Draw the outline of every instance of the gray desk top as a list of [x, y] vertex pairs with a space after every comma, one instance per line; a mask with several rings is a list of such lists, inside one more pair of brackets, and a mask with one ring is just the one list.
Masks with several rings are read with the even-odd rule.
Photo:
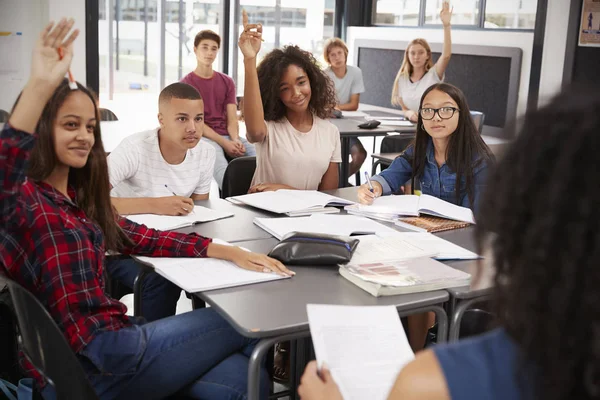
[[333, 118], [329, 120], [337, 126], [340, 132], [341, 136], [383, 136], [390, 132], [399, 132], [414, 133], [416, 130], [415, 126], [386, 126], [384, 121], [379, 121], [383, 123], [375, 129], [364, 129], [358, 128], [358, 124], [365, 122], [365, 119], [347, 118], [343, 118], [337, 119]]
[[264, 211], [249, 207], [235, 205], [223, 199], [214, 199], [210, 200], [196, 201], [194, 204], [217, 210], [233, 212], [234, 216], [229, 218], [197, 224], [190, 227], [182, 228], [176, 231], [189, 234], [193, 232], [206, 237], [217, 238], [233, 243], [243, 241], [273, 238], [272, 235], [255, 225], [252, 220], [256, 217], [277, 217], [277, 215]]
[[[403, 311], [438, 304], [447, 301], [449, 297], [447, 291], [440, 291], [394, 296], [375, 297], [339, 276], [337, 267], [303, 267], [292, 268], [297, 274], [294, 278], [271, 282], [211, 291], [196, 294], [202, 299], [216, 309], [244, 336], [257, 338], [270, 337], [308, 330], [308, 321], [306, 311], [306, 304], [324, 304], [365, 306], [380, 305], [392, 305]], [[257, 252], [268, 252], [277, 242], [276, 238], [264, 240], [236, 243]]]

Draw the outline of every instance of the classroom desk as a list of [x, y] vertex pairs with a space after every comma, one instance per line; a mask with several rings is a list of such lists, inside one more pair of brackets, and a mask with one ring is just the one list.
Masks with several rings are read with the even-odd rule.
[[253, 223], [254, 218], [259, 217], [281, 217], [279, 215], [247, 206], [239, 206], [222, 199], [212, 199], [208, 200], [195, 201], [196, 205], [203, 206], [211, 209], [235, 213], [233, 217], [207, 222], [196, 224], [190, 227], [180, 228], [175, 231], [185, 233], [196, 233], [203, 236], [213, 238], [218, 238], [231, 243], [254, 240], [272, 238], [272, 235], [260, 228]]
[[[194, 294], [209, 304], [218, 312], [241, 334], [247, 337], [260, 339], [253, 352], [249, 363], [248, 400], [258, 399], [259, 382], [261, 361], [275, 343], [309, 337], [310, 333], [306, 308], [307, 304], [329, 304], [363, 306], [390, 305], [395, 306], [401, 316], [417, 313], [431, 311], [435, 312], [440, 326], [438, 339], [443, 342], [446, 338], [447, 316], [441, 305], [450, 298], [445, 290], [394, 296], [375, 297], [338, 275], [338, 267], [323, 267], [297, 266], [292, 268], [297, 274], [294, 278], [265, 283], [197, 293]], [[275, 238], [236, 243], [255, 252], [267, 252], [278, 242]], [[293, 380], [291, 387], [295, 389], [296, 385]]]

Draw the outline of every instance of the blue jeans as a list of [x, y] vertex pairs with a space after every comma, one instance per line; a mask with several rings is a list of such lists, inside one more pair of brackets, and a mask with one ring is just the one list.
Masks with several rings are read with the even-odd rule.
[[[228, 162], [225, 156], [225, 153], [223, 149], [219, 144], [212, 140], [205, 137], [201, 139], [210, 144], [215, 148], [216, 152], [215, 162], [213, 176], [215, 180], [218, 184], [219, 188], [222, 189], [223, 180], [226, 168], [227, 168]], [[249, 143], [245, 138], [240, 136], [240, 140], [246, 148], [246, 152], [243, 156], [256, 156], [256, 150], [253, 144]], [[223, 137], [230, 140], [230, 138], [228, 135]]]
[[[211, 308], [193, 311], [142, 325], [137, 325], [117, 331], [107, 331], [98, 335], [77, 355], [93, 387], [101, 399], [161, 399], [175, 394], [197, 399], [247, 399], [248, 360], [256, 341], [242, 336]], [[261, 371], [261, 398], [267, 398], [269, 387], [269, 382], [264, 365]], [[42, 391], [46, 400], [53, 399], [54, 391], [50, 384]]]
[[[175, 315], [177, 303], [181, 293], [181, 289], [155, 272], [146, 275], [142, 284], [141, 309], [142, 316], [149, 322]], [[106, 263], [105, 267], [110, 277], [115, 279], [131, 289], [133, 289], [135, 279], [139, 273], [140, 267], [138, 263], [130, 257], [112, 256], [106, 258]]]

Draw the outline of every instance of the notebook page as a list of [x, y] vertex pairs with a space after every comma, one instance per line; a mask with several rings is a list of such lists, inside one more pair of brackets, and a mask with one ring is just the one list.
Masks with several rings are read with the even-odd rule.
[[474, 216], [471, 209], [455, 205], [430, 195], [421, 195], [419, 202], [419, 211], [428, 214], [450, 219], [467, 222], [475, 224]]
[[434, 258], [438, 260], [469, 260], [482, 258], [478, 254], [471, 251], [433, 234], [429, 233], [424, 233], [402, 232], [395, 235], [401, 236], [404, 241], [412, 243], [415, 245], [435, 251], [437, 254]]
[[295, 198], [300, 200], [307, 205], [307, 208], [316, 206], [323, 207], [328, 204], [332, 204], [347, 205], [354, 204], [354, 202], [338, 197], [334, 196], [321, 192], [313, 190], [293, 190], [283, 189], [277, 191], [277, 193], [284, 194]]
[[437, 250], [432, 246], [428, 246], [427, 243], [414, 240], [410, 240], [405, 236], [391, 234], [387, 236], [368, 235], [359, 237], [359, 243], [354, 253], [350, 262], [353, 264], [360, 264], [400, 260], [421, 257], [433, 257], [437, 255]]
[[392, 195], [388, 196], [377, 197], [371, 205], [360, 205], [358, 210], [378, 213], [382, 213], [403, 215], [418, 216], [419, 200], [419, 196], [413, 195]]
[[214, 210], [200, 206], [194, 206], [194, 212], [184, 216], [171, 216], [151, 214], [140, 214], [127, 216], [128, 219], [139, 224], [143, 224], [150, 228], [160, 230], [170, 230], [192, 225], [197, 222], [207, 222], [233, 216], [233, 213]]
[[396, 310], [393, 306], [377, 307], [365, 307], [318, 305], [308, 304], [307, 309], [308, 319], [316, 356], [319, 366], [326, 362], [345, 400], [364, 399], [385, 400], [388, 395], [400, 370], [414, 358]]

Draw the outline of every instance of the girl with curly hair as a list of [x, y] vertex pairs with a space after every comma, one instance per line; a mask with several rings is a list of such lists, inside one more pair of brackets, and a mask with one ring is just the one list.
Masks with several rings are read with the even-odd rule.
[[256, 145], [257, 155], [257, 165], [249, 193], [283, 189], [318, 190], [334, 189], [338, 187], [338, 165], [341, 161], [340, 135], [338, 129], [328, 121], [337, 100], [334, 87], [320, 67], [312, 54], [293, 45], [271, 51], [256, 68], [256, 57], [261, 48], [262, 28], [261, 24], [249, 24], [247, 14], [243, 12], [244, 30], [239, 37], [239, 47], [244, 56], [245, 74], [244, 101], [244, 112], [248, 140]]
[[[493, 296], [499, 327], [485, 335], [448, 345], [440, 345], [421, 353], [400, 372], [389, 399], [463, 400], [468, 399], [504, 399], [587, 400], [600, 398], [600, 311], [599, 304], [600, 270], [597, 263], [600, 258], [600, 186], [594, 174], [600, 171], [600, 96], [591, 89], [573, 88], [557, 96], [546, 106], [526, 116], [519, 135], [490, 176], [490, 184], [485, 193], [476, 229], [480, 249], [485, 248], [495, 269]], [[341, 398], [328, 371], [323, 374], [323, 380], [316, 375], [316, 364], [308, 365], [299, 391], [302, 399]]]

